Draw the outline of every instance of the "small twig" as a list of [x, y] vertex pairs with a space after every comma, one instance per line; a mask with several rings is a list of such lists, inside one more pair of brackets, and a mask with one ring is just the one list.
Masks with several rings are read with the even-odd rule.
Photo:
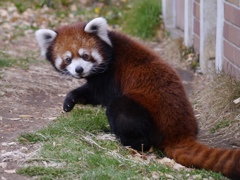
[[47, 161], [48, 162], [53, 161], [55, 160], [51, 160], [42, 158], [28, 158], [30, 159], [26, 159], [25, 162], [24, 160], [22, 164], [27, 162], [40, 161]]
[[99, 148], [104, 150], [108, 150], [107, 149], [102, 147], [98, 144], [92, 139], [85, 136], [83, 136], [81, 137], [85, 139], [84, 140], [91, 144], [93, 144], [97, 146]]
[[[65, 130], [70, 133], [77, 137], [79, 136], [82, 137], [81, 139], [85, 141], [86, 142], [90, 143], [92, 145], [93, 144], [97, 146], [99, 148], [104, 150], [108, 150], [107, 149], [102, 147], [98, 144], [92, 139], [87, 137], [88, 136], [83, 136], [83, 135], [72, 132], [66, 129], [66, 127], [64, 127]], [[84, 132], [92, 136], [93, 138], [94, 135], [89, 132]], [[76, 136], [77, 134], [78, 136]]]

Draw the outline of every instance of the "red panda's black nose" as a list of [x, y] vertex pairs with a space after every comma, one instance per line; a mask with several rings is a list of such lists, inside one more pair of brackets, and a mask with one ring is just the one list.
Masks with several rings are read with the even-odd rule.
[[77, 72], [75, 73], [81, 74], [82, 73], [84, 69], [80, 66], [78, 67], [76, 67], [75, 71]]

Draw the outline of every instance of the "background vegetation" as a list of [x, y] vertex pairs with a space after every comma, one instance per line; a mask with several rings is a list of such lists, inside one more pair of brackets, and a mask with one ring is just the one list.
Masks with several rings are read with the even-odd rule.
[[143, 0], [139, 1], [134, 1], [132, 4], [132, 8], [125, 14], [124, 19], [126, 20], [123, 26], [124, 31], [130, 34], [131, 35], [140, 37], [144, 39], [150, 39], [156, 36], [157, 29], [159, 29], [161, 21], [161, 1], [157, 0]]
[[[70, 13], [79, 14], [86, 16], [88, 20], [93, 18], [93, 16], [101, 16], [105, 17], [108, 21], [110, 25], [115, 25], [123, 27], [124, 32], [128, 33], [135, 36], [145, 39], [153, 38], [156, 34], [156, 31], [159, 26], [161, 22], [161, 0], [98, 0], [91, 0], [87, 1], [83, 0], [40, 0], [42, 1], [34, 0], [33, 1], [27, 0], [13, 0], [10, 2], [14, 3], [20, 13], [22, 13], [28, 9], [39, 9], [45, 6], [55, 10], [59, 17], [67, 17]], [[2, 0], [2, 2], [8, 2], [8, 0]]]

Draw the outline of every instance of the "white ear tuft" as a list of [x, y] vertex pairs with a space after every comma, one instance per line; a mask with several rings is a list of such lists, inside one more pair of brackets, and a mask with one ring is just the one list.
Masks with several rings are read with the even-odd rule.
[[112, 44], [108, 36], [107, 23], [106, 19], [105, 19], [101, 17], [97, 18], [96, 18], [90, 21], [86, 26], [84, 30], [86, 32], [91, 33], [95, 33], [104, 41], [111, 46], [112, 46]]
[[35, 32], [35, 36], [39, 45], [41, 49], [41, 55], [46, 58], [47, 49], [53, 41], [57, 35], [58, 34], [54, 31], [49, 29], [40, 29]]

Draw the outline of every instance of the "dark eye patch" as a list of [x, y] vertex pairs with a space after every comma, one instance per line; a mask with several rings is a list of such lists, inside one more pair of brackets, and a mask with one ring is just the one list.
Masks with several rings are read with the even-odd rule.
[[69, 57], [65, 58], [65, 60], [66, 64], [70, 64], [72, 60], [70, 57]]
[[81, 56], [83, 60], [88, 61], [90, 60], [90, 55], [86, 54], [84, 54]]

